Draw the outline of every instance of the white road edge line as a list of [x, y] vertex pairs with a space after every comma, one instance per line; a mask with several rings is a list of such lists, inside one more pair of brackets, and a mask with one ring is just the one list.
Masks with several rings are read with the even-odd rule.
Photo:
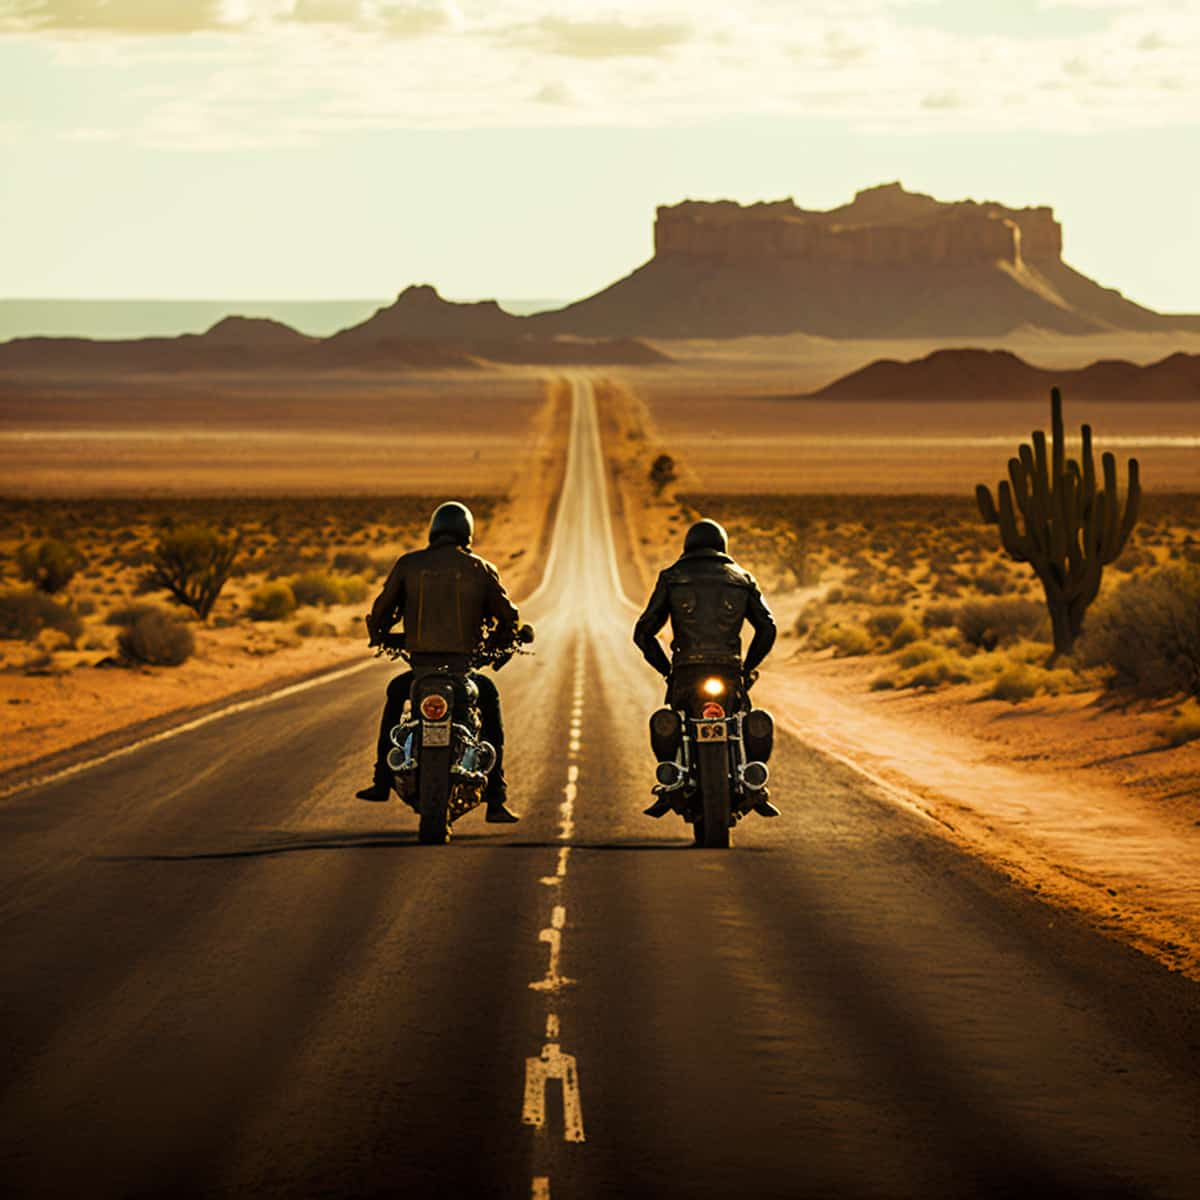
[[32, 779], [0, 791], [0, 801], [13, 795], [45, 786], [132, 754], [145, 747], [169, 740], [235, 714], [265, 706], [276, 701], [352, 675], [376, 664], [372, 659], [244, 701], [240, 701], [120, 747], [107, 753]]

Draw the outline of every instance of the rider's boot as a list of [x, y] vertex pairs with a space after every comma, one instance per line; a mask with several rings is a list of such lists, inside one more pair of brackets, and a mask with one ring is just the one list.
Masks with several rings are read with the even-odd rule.
[[371, 802], [385, 802], [391, 799], [391, 789], [388, 784], [377, 779], [370, 786], [356, 792], [356, 798]]
[[521, 817], [507, 806], [507, 793], [506, 784], [502, 778], [491, 786], [485, 791], [486, 813], [486, 823], [517, 823]]
[[773, 818], [782, 815], [781, 810], [770, 801], [768, 788], [763, 788], [759, 794], [761, 798], [753, 805], [753, 811], [759, 815], [766, 818]]

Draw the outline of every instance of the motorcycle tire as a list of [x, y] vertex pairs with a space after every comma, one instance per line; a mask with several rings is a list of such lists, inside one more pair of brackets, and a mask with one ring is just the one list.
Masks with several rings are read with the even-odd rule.
[[731, 825], [731, 794], [728, 750], [724, 743], [699, 746], [698, 764], [703, 818], [695, 823], [695, 835], [698, 844], [706, 848], [728, 849], [732, 844]]
[[450, 841], [450, 831], [448, 819], [450, 782], [448, 750], [422, 750], [418, 776], [419, 816], [418, 843], [429, 845], [444, 845]]

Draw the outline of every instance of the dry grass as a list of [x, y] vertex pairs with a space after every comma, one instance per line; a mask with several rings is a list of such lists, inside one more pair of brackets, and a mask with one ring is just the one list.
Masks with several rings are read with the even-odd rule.
[[[397, 555], [423, 542], [429, 514], [442, 497], [311, 497], [307, 498], [169, 499], [11, 499], [0, 501], [0, 661], [6, 669], [43, 671], [97, 661], [119, 650], [119, 635], [159, 603], [168, 604], [165, 594], [145, 595], [142, 580], [153, 548], [164, 527], [198, 524], [241, 537], [241, 553], [208, 621], [215, 628], [247, 627], [255, 620], [278, 626], [269, 638], [253, 637], [254, 654], [291, 644], [299, 637], [362, 636], [361, 614]], [[18, 546], [43, 538], [62, 538], [76, 548], [88, 564], [55, 600], [37, 594], [19, 580]], [[499, 501], [493, 496], [466, 497], [484, 530]], [[60, 633], [59, 642], [30, 659], [30, 645], [47, 630]], [[283, 624], [291, 619], [296, 628], [285, 632]]]

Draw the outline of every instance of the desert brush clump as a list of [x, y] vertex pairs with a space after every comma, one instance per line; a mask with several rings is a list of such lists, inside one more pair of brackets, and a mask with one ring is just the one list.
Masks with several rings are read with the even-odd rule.
[[1109, 451], [1102, 456], [1103, 487], [1097, 484], [1090, 425], [1082, 425], [1081, 460], [1067, 459], [1060, 392], [1056, 387], [1051, 393], [1052, 442], [1048, 455], [1045, 432], [1034, 431], [1030, 444], [1021, 444], [1018, 456], [1008, 460], [1009, 480], [998, 483], [998, 503], [983, 483], [975, 489], [979, 511], [986, 523], [998, 526], [1004, 548], [1014, 561], [1029, 564], [1041, 583], [1051, 620], [1054, 650], [1051, 659], [1070, 652], [1082, 631], [1085, 612], [1098, 595], [1103, 567], [1119, 558], [1137, 519], [1141, 493], [1137, 459], [1129, 459], [1127, 488], [1123, 507], [1118, 494], [1116, 459]]
[[246, 611], [251, 620], [260, 621], [278, 621], [286, 619], [296, 611], [297, 601], [292, 588], [288, 583], [280, 580], [273, 580], [265, 583], [253, 591]]
[[52, 595], [62, 591], [85, 564], [84, 557], [76, 547], [60, 539], [50, 538], [36, 542], [23, 544], [17, 548], [16, 559], [19, 575], [41, 592]]
[[118, 648], [123, 658], [130, 662], [162, 666], [179, 666], [194, 654], [195, 642], [193, 630], [175, 615], [154, 607], [138, 615], [118, 636]]
[[357, 576], [340, 576], [327, 571], [316, 570], [303, 573], [289, 582], [297, 604], [309, 607], [327, 607], [340, 604], [362, 602], [370, 592], [366, 581]]
[[35, 588], [22, 589], [10, 589], [0, 592], [0, 637], [25, 641], [34, 641], [42, 631], [48, 629], [60, 632], [73, 644], [83, 633], [83, 622], [73, 609]]
[[1180, 693], [1200, 696], [1200, 566], [1186, 562], [1162, 567], [1149, 574], [1123, 582], [1097, 605], [1077, 653], [1083, 665], [1103, 668], [1110, 688], [1148, 696], [1165, 697]]
[[165, 590], [178, 603], [191, 609], [202, 620], [206, 620], [230, 575], [238, 554], [239, 544], [237, 537], [223, 535], [212, 527], [193, 524], [163, 531], [152, 554], [151, 564], [142, 581], [144, 591]]
[[871, 685], [873, 690], [918, 688], [933, 689], [947, 685], [967, 682], [971, 676], [963, 661], [953, 650], [927, 642], [916, 642], [901, 651], [896, 659], [896, 669], [885, 672], [875, 678]]
[[1044, 607], [1031, 600], [1014, 597], [1010, 598], [964, 602], [953, 610], [952, 622], [966, 644], [985, 650], [991, 650], [1022, 638], [1034, 638], [1046, 631], [1047, 615]]
[[1173, 713], [1170, 720], [1161, 735], [1170, 747], [1177, 747], [1200, 739], [1200, 705], [1194, 700], [1189, 700]]

